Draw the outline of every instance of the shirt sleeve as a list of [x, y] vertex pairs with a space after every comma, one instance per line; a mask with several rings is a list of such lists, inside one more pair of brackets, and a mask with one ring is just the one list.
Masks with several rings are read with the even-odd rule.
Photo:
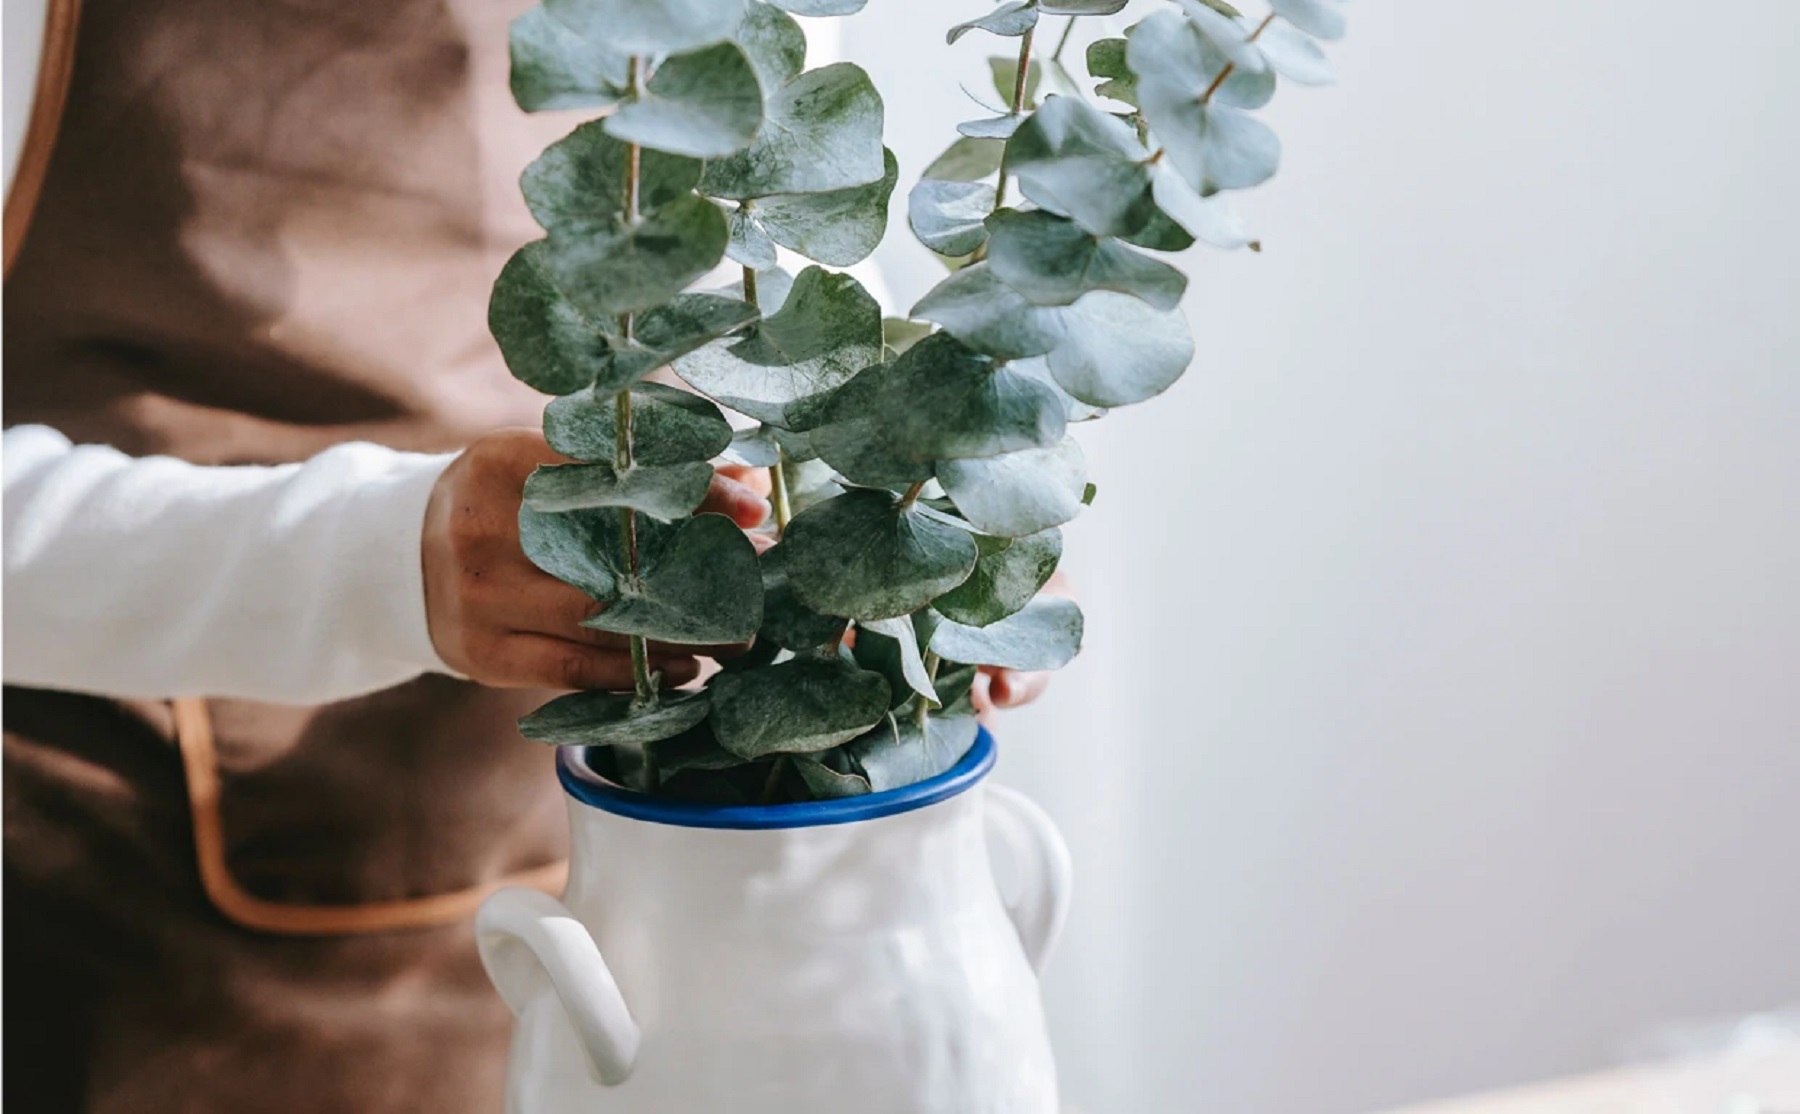
[[134, 458], [105, 446], [76, 446], [47, 426], [22, 426], [4, 433], [4, 679], [8, 683], [138, 698], [216, 696], [299, 704], [322, 703], [392, 686], [427, 671], [449, 672], [432, 647], [426, 620], [419, 540], [432, 485], [453, 456], [413, 454], [365, 443], [339, 445], [299, 465], [203, 467], [166, 457]]

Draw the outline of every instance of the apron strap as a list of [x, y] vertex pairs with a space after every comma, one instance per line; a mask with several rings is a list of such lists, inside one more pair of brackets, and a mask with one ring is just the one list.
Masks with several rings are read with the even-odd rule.
[[245, 891], [232, 876], [227, 862], [220, 809], [220, 783], [215, 741], [208, 706], [203, 699], [190, 697], [172, 700], [177, 745], [182, 759], [191, 813], [195, 850], [202, 887], [211, 904], [227, 919], [240, 927], [269, 934], [314, 936], [355, 935], [449, 925], [469, 919], [489, 893], [512, 885], [560, 893], [566, 881], [568, 862], [562, 860], [458, 891], [424, 897], [350, 905], [305, 905], [264, 900]]

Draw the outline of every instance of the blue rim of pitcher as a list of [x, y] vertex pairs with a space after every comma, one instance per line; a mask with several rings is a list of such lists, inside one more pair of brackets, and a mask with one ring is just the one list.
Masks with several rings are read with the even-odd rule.
[[687, 827], [744, 830], [788, 829], [850, 823], [903, 813], [943, 801], [969, 789], [990, 771], [996, 760], [996, 746], [989, 732], [982, 727], [968, 750], [955, 765], [943, 773], [919, 783], [860, 796], [775, 805], [718, 805], [652, 796], [618, 787], [593, 772], [587, 760], [588, 747], [563, 747], [557, 752], [557, 774], [566, 793], [589, 806], [630, 819]]

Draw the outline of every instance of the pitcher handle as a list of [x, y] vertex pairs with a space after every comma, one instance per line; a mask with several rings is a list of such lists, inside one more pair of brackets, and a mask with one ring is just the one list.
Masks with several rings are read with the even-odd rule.
[[1066, 843], [1048, 813], [1024, 795], [1003, 785], [986, 785], [985, 820], [989, 834], [1001, 844], [1016, 864], [1021, 877], [1020, 894], [1006, 905], [1032, 968], [1040, 973], [1066, 922], [1072, 894], [1072, 866]]
[[590, 1075], [603, 1085], [617, 1086], [631, 1075], [642, 1035], [609, 968], [587, 928], [557, 899], [536, 889], [508, 888], [494, 892], [479, 908], [475, 921], [479, 955], [487, 974], [516, 1017], [548, 989], [554, 991], [586, 1055]]

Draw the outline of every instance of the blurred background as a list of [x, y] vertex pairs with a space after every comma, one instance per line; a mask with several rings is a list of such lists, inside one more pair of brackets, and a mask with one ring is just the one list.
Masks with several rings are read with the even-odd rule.
[[[1284, 88], [1267, 113], [1287, 152], [1275, 181], [1240, 197], [1265, 253], [1196, 252], [1189, 304], [1201, 356], [1168, 397], [1083, 431], [1100, 497], [1067, 536], [1090, 616], [1087, 650], [1041, 706], [1003, 723], [1003, 777], [1041, 800], [1065, 827], [1079, 870], [1076, 910], [1047, 987], [1068, 1099], [1087, 1112], [1337, 1114], [1608, 1066], [1670, 1025], [1800, 1001], [1800, 106], [1800, 3], [1754, 0], [1721, 10], [1670, 0], [1409, 4], [1358, 0], [1347, 39], [1331, 48], [1337, 88]], [[973, 110], [956, 86], [985, 87], [985, 35], [945, 50], [943, 29], [986, 8], [969, 0], [876, 3], [846, 26], [848, 52], [889, 94], [889, 132], [906, 188]], [[896, 297], [909, 303], [942, 272], [898, 227], [882, 259]]]

